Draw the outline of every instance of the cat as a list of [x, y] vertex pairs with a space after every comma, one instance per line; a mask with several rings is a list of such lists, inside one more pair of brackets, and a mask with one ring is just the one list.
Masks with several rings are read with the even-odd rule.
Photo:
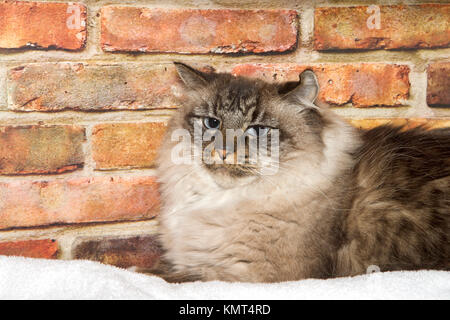
[[[181, 63], [174, 63], [185, 88], [182, 106], [171, 120], [158, 157], [157, 174], [161, 187], [162, 208], [158, 218], [160, 240], [164, 253], [159, 274], [168, 281], [177, 282], [198, 280], [205, 281], [279, 282], [315, 278], [323, 279], [364, 274], [372, 267], [382, 271], [429, 269], [450, 270], [450, 129], [427, 130], [424, 126], [410, 130], [387, 125], [370, 130], [357, 130], [330, 110], [314, 104], [320, 87], [313, 71], [305, 70], [297, 83], [271, 84], [263, 81], [223, 73], [203, 72]], [[173, 163], [174, 150], [180, 141], [172, 138], [180, 128], [194, 137], [195, 127], [227, 135], [226, 129], [241, 130], [253, 139], [267, 139], [278, 133], [278, 155], [276, 167], [264, 157], [256, 163], [238, 162], [235, 154], [213, 140], [213, 148], [204, 154], [229, 162], [207, 163], [201, 156], [199, 161]], [[189, 145], [190, 151], [203, 153], [210, 141]], [[265, 166], [276, 168], [272, 174], [260, 174]], [[246, 137], [245, 159], [248, 160], [248, 141]]]

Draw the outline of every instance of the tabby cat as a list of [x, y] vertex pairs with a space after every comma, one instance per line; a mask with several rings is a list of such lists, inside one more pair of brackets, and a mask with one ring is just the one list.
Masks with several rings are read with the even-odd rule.
[[[163, 203], [159, 218], [161, 243], [164, 250], [164, 277], [170, 281], [213, 280], [256, 282], [274, 282], [314, 278], [328, 278], [363, 274], [374, 267], [382, 271], [432, 269], [450, 270], [450, 129], [427, 130], [424, 126], [410, 130], [401, 127], [383, 126], [368, 131], [355, 129], [329, 110], [314, 104], [319, 88], [315, 74], [309, 70], [302, 72], [298, 83], [274, 84], [223, 73], [206, 73], [176, 62], [176, 69], [186, 88], [182, 107], [172, 119], [159, 156], [158, 171]], [[183, 163], [173, 163], [174, 149], [180, 142], [172, 137], [179, 128], [194, 136], [196, 128], [220, 133], [225, 138], [229, 128], [247, 133], [245, 157], [248, 161], [248, 139], [268, 139], [277, 132], [278, 138], [278, 157], [274, 174], [262, 174], [262, 168], [275, 165], [263, 159], [255, 163], [237, 161], [237, 155], [218, 143], [206, 153], [226, 161], [211, 164], [204, 159]], [[203, 152], [210, 142], [191, 145], [191, 152]]]

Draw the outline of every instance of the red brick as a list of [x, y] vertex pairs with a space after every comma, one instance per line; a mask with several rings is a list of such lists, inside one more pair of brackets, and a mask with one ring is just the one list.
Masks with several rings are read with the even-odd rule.
[[450, 119], [424, 118], [374, 118], [372, 119], [348, 119], [349, 123], [358, 128], [365, 129], [371, 129], [378, 126], [386, 124], [390, 124], [398, 126], [405, 126], [405, 129], [411, 129], [423, 125], [430, 129], [445, 128], [450, 127]]
[[0, 174], [12, 175], [17, 174], [39, 174], [58, 173], [75, 170], [83, 166], [84, 158], [82, 144], [85, 139], [84, 129], [77, 126], [20, 126], [14, 127], [11, 126], [7, 127], [0, 127]]
[[232, 72], [233, 74], [259, 78], [272, 82], [298, 81], [300, 73], [308, 68], [313, 70], [316, 74], [320, 83], [319, 101], [327, 104], [340, 106], [350, 103], [357, 107], [382, 106], [394, 106], [401, 105], [408, 98], [410, 85], [409, 80], [409, 67], [404, 65], [387, 64], [379, 63], [363, 63], [359, 64], [332, 64], [312, 65], [308, 66], [304, 65], [288, 64], [249, 64], [239, 65], [234, 68]]
[[111, 6], [102, 7], [101, 24], [101, 43], [104, 51], [166, 52], [189, 53], [246, 53], [283, 52], [293, 49], [296, 45], [298, 32], [296, 11], [290, 10], [231, 10], [157, 9]]
[[23, 111], [60, 111], [66, 109], [90, 111], [104, 110], [173, 108], [176, 103], [175, 96], [179, 90], [179, 80], [173, 64], [115, 64], [59, 63], [39, 63], [26, 65], [9, 70], [8, 79], [9, 109]]
[[166, 123], [119, 123], [117, 124], [101, 124], [94, 127], [92, 134], [92, 151], [96, 169], [104, 170], [120, 168], [146, 168], [153, 167], [157, 152], [166, 129]]
[[57, 257], [58, 249], [58, 245], [56, 241], [48, 239], [42, 240], [30, 240], [26, 241], [4, 242], [0, 242], [0, 255], [9, 256], [19, 256], [33, 258], [52, 259]]
[[[36, 2], [14, 1], [7, 1], [0, 3], [0, 48], [12, 49], [19, 48], [35, 48], [77, 50], [84, 48], [86, 38], [86, 7], [80, 3], [50, 3]], [[73, 20], [73, 14], [80, 16]], [[72, 23], [74, 21], [79, 22], [79, 26]]]
[[97, 261], [106, 264], [112, 265], [123, 268], [135, 267], [146, 268], [150, 268], [158, 261], [161, 254], [161, 249], [157, 241], [156, 236], [136, 236], [138, 237], [116, 238], [82, 239], [77, 239], [74, 247], [72, 250], [72, 258], [79, 259]]
[[419, 48], [448, 47], [450, 43], [450, 4], [423, 4], [421, 5], [400, 5], [380, 6], [380, 28], [369, 29], [367, 22], [372, 14], [367, 12], [368, 6], [344, 7], [332, 7], [316, 8], [315, 13], [315, 35], [314, 46], [316, 50], [353, 49], [383, 49]]
[[432, 106], [441, 107], [450, 107], [450, 62], [441, 62], [439, 63], [433, 63], [428, 66], [428, 78], [427, 97], [427, 101], [428, 105]]
[[159, 196], [155, 179], [151, 177], [132, 177], [128, 178], [116, 177], [100, 177], [88, 178], [82, 177], [65, 180], [41, 181], [14, 181], [0, 182], [0, 229], [19, 227], [25, 227], [65, 223], [84, 223], [114, 221], [147, 219], [155, 216], [159, 207]]

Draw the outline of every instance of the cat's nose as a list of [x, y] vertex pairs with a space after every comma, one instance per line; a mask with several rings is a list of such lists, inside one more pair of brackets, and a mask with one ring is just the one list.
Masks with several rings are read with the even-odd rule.
[[222, 160], [225, 160], [228, 154], [229, 154], [227, 150], [217, 149], [219, 150], [216, 150]]

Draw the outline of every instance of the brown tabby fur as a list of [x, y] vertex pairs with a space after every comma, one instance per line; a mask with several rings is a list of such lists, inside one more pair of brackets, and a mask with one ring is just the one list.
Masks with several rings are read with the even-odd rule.
[[352, 202], [349, 213], [341, 224], [343, 232], [343, 239], [338, 255], [336, 275], [353, 275], [363, 272], [368, 264], [377, 265], [383, 270], [450, 269], [450, 129], [443, 129], [426, 131], [423, 127], [405, 131], [398, 127], [383, 126], [361, 133], [364, 143], [355, 153], [356, 164], [352, 174], [357, 187], [353, 192]]
[[[317, 82], [312, 72], [303, 73], [301, 84], [280, 86], [225, 74], [205, 74], [178, 63], [177, 69], [186, 85], [186, 98], [181, 109], [172, 120], [160, 154], [158, 170], [164, 207], [159, 217], [162, 245], [166, 253], [158, 273], [170, 281], [211, 280], [269, 282], [315, 278], [325, 278], [363, 274], [373, 264], [383, 271], [429, 269], [450, 270], [450, 129], [428, 130], [424, 127], [408, 130], [400, 127], [384, 126], [367, 131], [354, 129], [329, 110], [313, 105], [318, 89]], [[224, 127], [245, 129], [255, 122], [280, 129], [280, 170], [275, 176], [266, 177], [248, 172], [245, 167], [233, 167], [218, 172], [206, 166], [175, 165], [171, 162], [170, 153], [175, 143], [170, 141], [170, 135], [177, 127], [192, 130], [192, 122], [207, 116], [220, 118]], [[242, 175], [231, 174], [237, 171]]]

